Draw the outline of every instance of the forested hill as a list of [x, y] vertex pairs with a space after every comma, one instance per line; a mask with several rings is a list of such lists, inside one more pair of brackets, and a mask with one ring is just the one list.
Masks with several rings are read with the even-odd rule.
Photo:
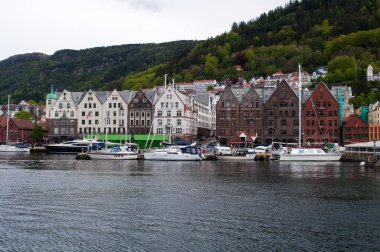
[[[190, 81], [194, 79], [213, 78], [220, 79], [244, 76], [247, 80], [254, 76], [265, 76], [277, 71], [292, 72], [296, 70], [299, 62], [307, 70], [311, 72], [315, 67], [324, 65], [329, 67], [330, 72], [326, 82], [333, 83], [357, 81], [351, 85], [357, 86], [354, 90], [359, 92], [362, 86], [356, 83], [365, 80], [364, 71], [370, 63], [376, 71], [380, 71], [380, 0], [304, 0], [302, 1], [291, 1], [284, 7], [278, 7], [251, 21], [232, 24], [230, 32], [211, 38], [196, 45], [187, 55], [159, 70], [154, 77], [161, 76], [165, 73], [169, 73], [178, 81]], [[127, 78], [125, 85], [127, 87], [134, 83], [133, 79]], [[244, 71], [235, 71], [234, 65], [241, 65]]]
[[167, 63], [174, 58], [179, 58], [185, 55], [198, 42], [194, 41], [176, 41], [167, 43], [155, 44], [135, 44], [116, 46], [95, 48], [80, 50], [64, 50], [58, 51], [50, 56], [40, 53], [33, 53], [14, 56], [0, 62], [0, 92], [1, 104], [6, 103], [6, 96], [10, 94], [13, 101], [18, 102], [22, 99], [41, 101], [45, 100], [45, 96], [49, 91], [52, 83], [57, 91], [65, 88], [71, 91], [77, 91], [93, 89], [98, 90], [111, 90], [114, 88], [121, 90], [125, 76], [133, 72], [138, 72], [157, 65]]
[[[317, 66], [327, 66], [329, 72], [325, 81], [329, 84], [348, 83], [353, 86], [354, 93], [367, 92], [378, 84], [366, 83], [365, 72], [368, 64], [372, 64], [375, 73], [380, 72], [380, 0], [310, 0], [296, 1], [292, 0], [284, 7], [278, 7], [248, 22], [233, 23], [230, 32], [202, 41], [182, 41], [154, 44], [128, 45], [96, 48], [77, 51], [71, 50], [61, 50], [50, 56], [39, 54], [30, 54], [12, 57], [0, 62], [0, 103], [4, 103], [6, 94], [10, 93], [15, 101], [22, 99], [43, 100], [51, 84], [55, 84], [56, 90], [68, 89], [75, 91], [93, 89], [100, 90], [127, 89], [152, 86], [162, 82], [164, 74], [168, 74], [178, 82], [214, 78], [218, 80], [241, 77], [249, 79], [255, 76], [265, 76], [278, 71], [287, 72], [297, 71], [297, 63], [301, 63], [304, 69], [310, 72]], [[235, 65], [240, 65], [244, 71], [235, 71]]]

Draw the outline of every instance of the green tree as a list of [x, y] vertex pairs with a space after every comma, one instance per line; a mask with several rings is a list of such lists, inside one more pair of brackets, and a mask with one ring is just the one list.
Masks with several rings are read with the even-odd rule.
[[30, 120], [32, 119], [32, 114], [28, 111], [19, 111], [15, 113], [15, 118], [19, 119]]
[[41, 125], [35, 124], [33, 128], [32, 129], [30, 136], [31, 138], [37, 142], [42, 141], [43, 139], [43, 127]]
[[340, 83], [338, 82], [349, 81], [353, 81], [356, 79], [357, 67], [356, 61], [353, 57], [345, 56], [337, 56], [332, 60], [328, 63], [327, 67], [328, 69], [328, 73], [326, 77], [329, 82]]

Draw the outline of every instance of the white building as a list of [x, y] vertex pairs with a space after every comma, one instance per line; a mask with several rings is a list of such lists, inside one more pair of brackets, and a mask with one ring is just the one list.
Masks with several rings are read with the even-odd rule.
[[367, 81], [374, 81], [374, 77], [373, 68], [370, 64], [367, 69]]
[[198, 92], [204, 92], [208, 90], [206, 89], [210, 86], [215, 87], [213, 86], [217, 84], [217, 81], [215, 80], [197, 80], [193, 82], [193, 86], [197, 93]]

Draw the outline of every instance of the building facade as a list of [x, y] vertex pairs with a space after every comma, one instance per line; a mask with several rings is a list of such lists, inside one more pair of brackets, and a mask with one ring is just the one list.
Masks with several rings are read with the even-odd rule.
[[322, 81], [316, 88], [310, 96], [305, 102], [303, 108], [302, 118], [303, 122], [303, 127], [302, 131], [304, 135], [304, 141], [309, 142], [318, 142], [322, 143], [324, 142], [335, 143], [339, 142], [340, 131], [339, 122], [340, 118], [339, 109], [339, 103], [331, 93], [325, 84]]
[[128, 117], [129, 126], [128, 133], [131, 134], [149, 134], [151, 130], [153, 120], [154, 112], [154, 100], [156, 97], [156, 91], [148, 91], [144, 92], [141, 88], [134, 95], [131, 99], [128, 104], [128, 112], [129, 110]]
[[367, 142], [369, 141], [369, 128], [368, 124], [361, 120], [359, 116], [354, 114], [350, 116], [348, 120], [343, 126], [343, 138], [344, 144]]
[[263, 135], [266, 143], [277, 142], [282, 142], [291, 143], [298, 142], [299, 130], [299, 99], [297, 95], [294, 91], [288, 84], [286, 81], [281, 81], [270, 97], [264, 105]]

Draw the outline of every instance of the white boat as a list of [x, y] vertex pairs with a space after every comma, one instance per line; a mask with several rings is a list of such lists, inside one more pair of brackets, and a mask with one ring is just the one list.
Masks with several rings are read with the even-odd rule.
[[7, 115], [6, 128], [6, 144], [4, 145], [0, 145], [0, 152], [29, 152], [29, 148], [27, 147], [23, 144], [12, 144], [14, 145], [9, 144], [9, 117], [10, 113], [9, 109], [10, 105], [10, 95], [8, 95]]
[[113, 160], [136, 160], [138, 157], [139, 149], [137, 144], [131, 143], [127, 143], [121, 146], [115, 146], [110, 149], [106, 150], [101, 150], [91, 151], [87, 153], [91, 159]]
[[158, 149], [149, 151], [144, 153], [144, 159], [147, 160], [171, 161], [201, 161], [202, 159], [201, 149], [199, 147], [192, 145], [188, 146], [171, 146], [167, 148]]
[[239, 148], [241, 149], [232, 149], [229, 147], [219, 147], [219, 145], [216, 149], [215, 155], [218, 160], [254, 160], [255, 158], [255, 153], [253, 149]]
[[29, 152], [29, 148], [24, 146], [19, 145], [15, 144], [17, 145], [11, 145], [8, 144], [4, 145], [0, 145], [0, 152]]
[[279, 156], [279, 160], [282, 161], [339, 161], [341, 158], [342, 154], [333, 150], [328, 152], [325, 152], [324, 150], [317, 148], [287, 148], [289, 149], [283, 151]]

